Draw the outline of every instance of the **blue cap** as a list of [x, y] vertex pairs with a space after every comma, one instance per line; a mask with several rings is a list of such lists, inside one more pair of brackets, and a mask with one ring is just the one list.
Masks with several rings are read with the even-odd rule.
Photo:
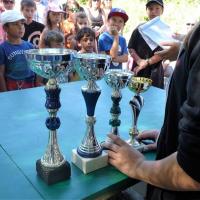
[[127, 22], [129, 17], [128, 16], [124, 10], [119, 8], [112, 8], [109, 14], [108, 15], [108, 19], [112, 17], [113, 16], [118, 16], [123, 18], [125, 23]]

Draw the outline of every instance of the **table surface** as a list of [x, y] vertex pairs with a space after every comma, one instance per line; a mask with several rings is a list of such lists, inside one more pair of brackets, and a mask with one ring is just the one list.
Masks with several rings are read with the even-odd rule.
[[[84, 135], [86, 128], [85, 121], [86, 109], [81, 90], [81, 86], [85, 84], [85, 80], [76, 82], [59, 85], [62, 89], [60, 98], [62, 106], [58, 112], [61, 122], [61, 126], [58, 131], [58, 141], [61, 151], [65, 157], [71, 164], [72, 175], [70, 179], [50, 186], [46, 185], [36, 174], [35, 163], [37, 159], [41, 158], [45, 151], [48, 139], [48, 130], [45, 125], [45, 120], [49, 116], [44, 106], [45, 102], [45, 93], [43, 87], [10, 92], [0, 93], [0, 126], [1, 130], [0, 139], [0, 159], [1, 165], [0, 176], [2, 180], [0, 184], [0, 199], [94, 199], [107, 194], [108, 196], [115, 191], [125, 189], [138, 181], [129, 178], [111, 166], [108, 166], [85, 175], [77, 167], [71, 163], [71, 150], [79, 146]], [[138, 122], [139, 130], [153, 129], [162, 127], [165, 99], [165, 91], [152, 87], [148, 91], [142, 94], [145, 100], [145, 104], [140, 114]], [[111, 88], [109, 88], [103, 80], [97, 82], [102, 91], [96, 106], [95, 114], [97, 121], [95, 125], [95, 130], [96, 136], [99, 142], [104, 141], [108, 132], [111, 130], [108, 122], [110, 118], [111, 96]], [[122, 90], [122, 99], [120, 103], [121, 111], [120, 119], [122, 124], [119, 128], [120, 135], [124, 140], [129, 138], [128, 132], [132, 122], [132, 116], [129, 101], [133, 96], [132, 92], [126, 88]], [[147, 159], [154, 159], [154, 152], [145, 154]]]

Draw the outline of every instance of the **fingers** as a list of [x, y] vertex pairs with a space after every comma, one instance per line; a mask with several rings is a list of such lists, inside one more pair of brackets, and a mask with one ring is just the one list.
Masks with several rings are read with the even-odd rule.
[[138, 141], [139, 140], [146, 139], [152, 139], [156, 140], [159, 134], [159, 131], [157, 130], [146, 130], [144, 131], [137, 136]]
[[111, 150], [109, 151], [117, 152], [119, 147], [119, 146], [113, 143], [109, 142], [105, 142], [101, 145], [107, 149]]
[[120, 146], [127, 145], [127, 143], [123, 140], [117, 136], [113, 134], [108, 134], [108, 137], [112, 139], [113, 143], [115, 143], [115, 144]]
[[153, 144], [145, 145], [144, 150], [143, 148], [143, 152], [145, 152], [152, 151], [157, 149], [157, 144], [155, 143]]

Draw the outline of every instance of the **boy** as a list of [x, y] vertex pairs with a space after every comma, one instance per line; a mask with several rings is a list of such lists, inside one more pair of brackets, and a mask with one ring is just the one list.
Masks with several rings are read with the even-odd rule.
[[110, 65], [110, 69], [122, 69], [122, 63], [129, 61], [128, 60], [128, 53], [126, 41], [124, 37], [119, 34], [119, 32], [123, 30], [125, 24], [128, 20], [128, 16], [125, 11], [119, 8], [113, 8], [110, 12], [108, 16], [108, 19], [107, 23], [108, 27], [108, 31], [107, 31], [100, 35], [98, 43], [100, 53], [105, 53], [111, 56], [112, 60], [111, 64]]
[[78, 52], [80, 53], [91, 53], [95, 52], [95, 33], [92, 29], [88, 27], [83, 27], [85, 28], [81, 28], [78, 32], [76, 36], [76, 39], [78, 43], [81, 48], [82, 49]]
[[4, 30], [7, 34], [7, 40], [0, 45], [0, 91], [14, 90], [34, 87], [34, 80], [35, 76], [28, 66], [24, 53], [24, 51], [33, 48], [32, 44], [21, 39], [24, 34], [25, 28], [24, 29], [25, 18], [18, 11], [14, 10], [9, 10], [2, 13], [1, 18], [1, 22], [3, 26]]
[[[129, 53], [133, 58], [133, 64], [132, 69], [138, 77], [144, 77], [152, 79], [152, 85], [163, 89], [164, 87], [164, 72], [162, 64], [162, 60], [157, 56], [153, 54], [161, 48], [159, 46], [152, 50], [148, 44], [142, 36], [139, 30], [139, 26], [133, 30], [131, 37], [128, 44]], [[164, 4], [162, 0], [147, 0], [146, 6], [146, 10], [147, 14], [149, 20], [151, 20], [162, 15], [164, 10]]]
[[33, 17], [35, 13], [36, 9], [36, 5], [34, 1], [32, 0], [22, 0], [21, 3], [21, 11], [23, 15], [26, 19], [25, 26], [25, 33], [23, 37], [22, 38], [23, 40], [31, 42], [35, 47], [35, 48], [39, 48], [38, 47], [40, 36], [44, 28], [44, 25], [40, 23], [33, 20]]

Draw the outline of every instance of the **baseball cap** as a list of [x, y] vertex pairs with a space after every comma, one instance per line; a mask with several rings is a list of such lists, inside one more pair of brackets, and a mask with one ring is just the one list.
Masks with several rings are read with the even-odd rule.
[[127, 22], [129, 17], [128, 16], [124, 10], [119, 8], [112, 8], [109, 14], [108, 15], [108, 19], [112, 17], [113, 16], [118, 16], [123, 18], [125, 23]]
[[26, 20], [24, 17], [19, 11], [15, 10], [8, 10], [4, 11], [1, 15], [1, 20], [0, 20], [2, 25], [3, 25], [7, 23], [14, 22], [21, 20]]
[[61, 8], [60, 6], [54, 3], [49, 3], [48, 8], [47, 6], [47, 11], [50, 11], [60, 13], [65, 13]]
[[146, 7], [149, 6], [150, 3], [154, 3], [153, 2], [158, 4], [162, 6], [163, 8], [164, 5], [163, 0], [147, 0]]

